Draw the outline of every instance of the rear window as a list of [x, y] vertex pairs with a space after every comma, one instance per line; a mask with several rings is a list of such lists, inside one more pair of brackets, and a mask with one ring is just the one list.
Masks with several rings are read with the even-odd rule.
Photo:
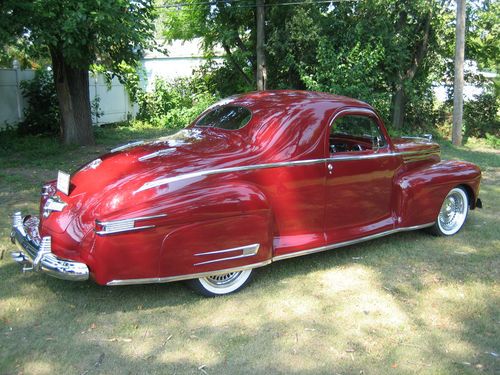
[[250, 120], [252, 116], [251, 112], [247, 108], [240, 106], [222, 106], [213, 109], [198, 120], [195, 126], [207, 127], [211, 127], [229, 130], [235, 130], [243, 128]]

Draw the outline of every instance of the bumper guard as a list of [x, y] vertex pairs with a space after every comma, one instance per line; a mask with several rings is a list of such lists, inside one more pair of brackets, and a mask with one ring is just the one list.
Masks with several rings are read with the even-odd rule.
[[41, 238], [38, 231], [39, 219], [31, 216], [22, 217], [20, 212], [16, 212], [13, 216], [11, 239], [12, 243], [16, 245], [19, 251], [15, 251], [11, 252], [12, 259], [23, 266], [23, 272], [34, 271], [40, 271], [57, 278], [66, 280], [81, 281], [86, 281], [89, 277], [89, 270], [86, 264], [62, 259], [54, 255], [51, 250], [51, 236], [46, 236]]

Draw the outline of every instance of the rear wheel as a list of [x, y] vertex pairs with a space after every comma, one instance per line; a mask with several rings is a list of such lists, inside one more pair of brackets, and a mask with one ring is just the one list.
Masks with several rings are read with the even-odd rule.
[[239, 291], [251, 281], [251, 277], [253, 273], [252, 269], [244, 270], [231, 272], [224, 274], [219, 274], [191, 280], [187, 283], [197, 292], [205, 296], [211, 297], [233, 293]]
[[450, 236], [455, 234], [463, 227], [468, 213], [469, 205], [469, 200], [466, 191], [461, 187], [456, 187], [451, 190], [445, 198], [435, 223], [431, 229], [432, 233], [439, 236]]

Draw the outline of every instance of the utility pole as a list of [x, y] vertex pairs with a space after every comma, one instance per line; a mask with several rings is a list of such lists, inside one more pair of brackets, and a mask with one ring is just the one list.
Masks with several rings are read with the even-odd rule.
[[452, 143], [455, 145], [462, 145], [462, 131], [463, 109], [463, 97], [464, 75], [464, 59], [465, 37], [465, 0], [456, 0], [457, 7], [456, 14], [456, 40], [455, 57], [454, 80], [454, 91], [453, 114], [452, 137]]
[[256, 71], [257, 91], [266, 90], [267, 70], [266, 65], [266, 61], [264, 48], [265, 36], [265, 0], [256, 0], [256, 33], [257, 31], [256, 40], [256, 59], [257, 69]]

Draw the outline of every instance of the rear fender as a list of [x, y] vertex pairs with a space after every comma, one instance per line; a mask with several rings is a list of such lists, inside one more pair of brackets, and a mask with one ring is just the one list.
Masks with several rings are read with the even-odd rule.
[[395, 195], [396, 199], [395, 212], [398, 227], [409, 227], [434, 222], [436, 219], [443, 201], [449, 191], [456, 186], [463, 186], [467, 191], [471, 208], [475, 208], [475, 204], [479, 192], [479, 188], [481, 173], [480, 168], [471, 163], [458, 161], [443, 161], [438, 163], [411, 170], [404, 173], [398, 176], [395, 181]]
[[272, 211], [265, 195], [256, 186], [246, 183], [233, 183], [229, 186], [218, 186], [209, 197], [205, 194], [196, 199], [192, 199], [187, 203], [193, 208], [192, 215], [194, 220], [186, 221], [172, 229], [165, 237], [162, 244], [160, 254], [160, 277], [175, 276], [200, 273], [264, 263], [272, 258], [272, 243], [274, 227]]

